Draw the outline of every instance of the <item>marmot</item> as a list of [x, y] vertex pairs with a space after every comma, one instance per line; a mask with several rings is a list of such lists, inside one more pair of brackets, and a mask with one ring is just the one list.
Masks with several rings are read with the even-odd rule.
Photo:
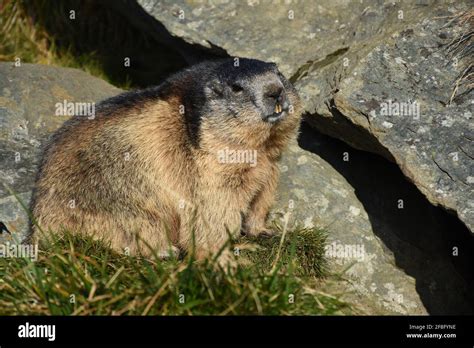
[[38, 174], [32, 202], [32, 211], [35, 221], [32, 229], [33, 237], [41, 231], [57, 232], [64, 229], [76, 233], [82, 233], [108, 241], [115, 250], [150, 254], [150, 247], [160, 255], [172, 252], [189, 251], [194, 242], [196, 258], [214, 255], [227, 243], [228, 237], [243, 233], [254, 235], [271, 232], [265, 226], [267, 215], [273, 202], [279, 174], [277, 163], [284, 148], [291, 138], [296, 136], [301, 115], [301, 102], [293, 86], [279, 71], [275, 64], [252, 59], [230, 58], [201, 63], [175, 74], [156, 87], [127, 92], [98, 103], [95, 118], [76, 116], [66, 122], [52, 137], [46, 147]]

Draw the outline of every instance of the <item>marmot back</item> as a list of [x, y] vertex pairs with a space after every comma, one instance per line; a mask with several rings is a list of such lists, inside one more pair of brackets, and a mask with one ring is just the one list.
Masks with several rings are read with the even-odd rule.
[[[32, 212], [41, 230], [56, 233], [66, 230], [75, 233], [81, 233], [109, 241], [114, 250], [150, 254], [147, 244], [164, 257], [170, 251], [176, 252], [189, 250], [194, 236], [197, 256], [204, 257], [216, 253], [228, 239], [228, 235], [271, 233], [265, 226], [265, 220], [273, 201], [278, 178], [278, 169], [276, 163], [289, 140], [296, 135], [301, 113], [300, 102], [295, 90], [272, 63], [242, 58], [238, 60], [226, 59], [198, 64], [172, 76], [159, 86], [139, 91], [128, 92], [104, 101], [97, 106], [96, 116], [92, 119], [75, 116], [54, 134], [46, 148], [38, 174], [32, 205]], [[33, 235], [40, 238], [40, 229], [33, 225]], [[221, 261], [226, 262], [228, 254], [222, 253]]]

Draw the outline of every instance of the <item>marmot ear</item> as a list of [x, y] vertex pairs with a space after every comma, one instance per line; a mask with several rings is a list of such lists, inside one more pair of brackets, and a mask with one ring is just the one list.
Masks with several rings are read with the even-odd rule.
[[223, 83], [216, 78], [214, 78], [207, 82], [205, 88], [207, 93], [212, 93], [213, 95], [222, 96], [224, 93], [224, 87]]

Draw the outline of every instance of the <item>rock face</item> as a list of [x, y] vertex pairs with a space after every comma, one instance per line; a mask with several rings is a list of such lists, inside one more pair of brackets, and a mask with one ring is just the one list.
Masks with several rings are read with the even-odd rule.
[[346, 294], [344, 298], [350, 301], [362, 314], [427, 314], [422, 301], [416, 291], [415, 279], [409, 276], [395, 266], [393, 256], [385, 252], [383, 245], [374, 233], [367, 213], [363, 205], [357, 197], [351, 184], [327, 162], [316, 154], [303, 150], [296, 144], [291, 145], [280, 166], [282, 174], [279, 186], [279, 198], [272, 217], [280, 220], [281, 225], [285, 225], [285, 218], [289, 217], [289, 229], [295, 225], [320, 228], [327, 231], [328, 239], [326, 253], [332, 272], [342, 272], [346, 281], [337, 287]]
[[[473, 283], [465, 280], [459, 275], [461, 268], [456, 266], [446, 252], [446, 245], [466, 245], [462, 234], [453, 235], [459, 228], [450, 216], [443, 217], [437, 209], [429, 204], [420, 192], [413, 186], [406, 184], [400, 171], [394, 164], [388, 164], [378, 156], [355, 150], [314, 131], [309, 126], [303, 125], [300, 144], [305, 150], [293, 143], [281, 164], [282, 175], [279, 187], [279, 200], [272, 215], [284, 225], [285, 217], [289, 215], [289, 228], [296, 224], [301, 226], [322, 228], [328, 235], [327, 255], [333, 272], [342, 272], [347, 283], [339, 284], [349, 300], [364, 313], [421, 314], [472, 313], [474, 300], [471, 293]], [[473, 271], [472, 258], [468, 257], [463, 264], [469, 268], [463, 271], [468, 278]], [[399, 207], [399, 197], [403, 197], [405, 206]], [[473, 253], [472, 245], [466, 252]]]
[[[229, 55], [236, 56], [249, 57], [276, 62], [284, 73], [291, 76], [303, 65], [315, 58], [315, 52], [324, 57], [340, 49], [346, 48], [350, 30], [346, 22], [352, 23], [358, 18], [357, 13], [363, 11], [365, 4], [355, 4], [356, 11], [346, 12], [347, 1], [336, 0], [329, 6], [318, 6], [300, 1], [288, 4], [283, 1], [276, 5], [270, 1], [250, 1], [208, 2], [137, 0], [143, 9], [158, 21], [163, 24], [172, 35], [177, 36], [189, 43], [209, 48], [218, 47], [226, 51]], [[338, 28], [335, 31], [335, 23], [339, 23]], [[311, 43], [302, 45], [303, 42]]]
[[[463, 28], [453, 16], [469, 9], [469, 1], [447, 1], [440, 3], [433, 0], [398, 2], [387, 1], [365, 2], [335, 0], [312, 3], [306, 1], [273, 3], [269, 1], [226, 2], [222, 3], [175, 1], [138, 0], [143, 9], [167, 29], [171, 35], [182, 38], [186, 43], [225, 50], [230, 56], [242, 56], [277, 62], [284, 73], [291, 77], [303, 99], [309, 123], [322, 132], [343, 140], [354, 147], [379, 154], [397, 163], [405, 174], [431, 202], [455, 213], [470, 230], [474, 230], [473, 172], [472, 83], [470, 92], [465, 83], [458, 86], [456, 98], [451, 97], [457, 78], [464, 73], [467, 66], [459, 54], [469, 57], [473, 42], [464, 42], [465, 51], [458, 49], [455, 38]], [[450, 54], [446, 47], [453, 40], [454, 44]]]
[[[300, 150], [292, 157], [285, 159], [289, 174], [282, 176], [280, 205], [285, 202], [283, 198], [294, 200], [293, 205], [307, 208], [295, 210], [292, 216], [301, 224], [312, 224], [322, 227], [328, 232], [328, 256], [333, 264], [333, 270], [349, 270], [345, 273], [349, 280], [348, 289], [359, 295], [350, 302], [359, 304], [364, 308], [382, 308], [393, 313], [420, 313], [426, 311], [431, 314], [462, 313], [472, 313], [474, 309], [474, 298], [472, 294], [474, 283], [474, 241], [468, 230], [457, 218], [430, 204], [415, 186], [407, 182], [399, 168], [377, 155], [355, 149], [342, 142], [319, 133], [304, 123], [298, 144], [307, 151]], [[451, 251], [454, 246], [462, 250], [462, 255], [453, 255]], [[288, 211], [288, 205], [279, 208]], [[377, 313], [377, 309], [372, 309], [372, 313]]]
[[[445, 26], [446, 20], [426, 18], [420, 23], [406, 26], [404, 30], [396, 31], [369, 49], [361, 48], [358, 58], [347, 58], [352, 66], [347, 68], [336, 89], [325, 105], [314, 108], [311, 102], [307, 102], [307, 110], [313, 114], [307, 119], [320, 130], [344, 140], [356, 147], [377, 153], [395, 161], [406, 175], [433, 204], [440, 205], [446, 209], [455, 212], [470, 230], [474, 232], [474, 125], [472, 117], [474, 91], [466, 87], [466, 81], [454, 92], [457, 80], [467, 68], [463, 60], [448, 52], [447, 45], [462, 28], [454, 26]], [[321, 76], [309, 75], [299, 81], [302, 92], [309, 91]], [[353, 131], [345, 132], [345, 127], [337, 127], [342, 122]]]
[[[27, 214], [15, 196], [10, 193], [14, 192], [23, 203], [28, 206], [34, 182], [42, 144], [68, 117], [66, 112], [57, 112], [57, 103], [92, 103], [113, 95], [117, 94], [120, 90], [103, 81], [78, 70], [39, 65], [22, 64], [18, 68], [11, 63], [0, 63], [0, 213], [0, 221], [4, 222], [11, 233], [21, 240], [27, 231], [28, 223]], [[7, 234], [3, 233], [0, 240], [11, 237]]]

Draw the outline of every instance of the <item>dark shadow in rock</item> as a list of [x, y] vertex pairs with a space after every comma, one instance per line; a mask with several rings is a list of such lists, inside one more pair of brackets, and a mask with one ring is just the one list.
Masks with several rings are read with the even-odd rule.
[[[164, 26], [149, 15], [133, 0], [66, 0], [62, 1], [48, 0], [39, 0], [32, 2], [27, 2], [23, 5], [35, 25], [45, 30], [58, 52], [71, 52], [75, 57], [75, 65], [81, 64], [98, 66], [98, 70], [103, 71], [110, 82], [118, 86], [145, 87], [158, 84], [169, 75], [199, 61], [227, 56], [225, 51], [217, 47], [205, 48], [198, 45], [191, 45], [180, 38], [171, 35]], [[74, 19], [70, 19], [72, 9], [74, 12]]]
[[146, 33], [155, 39], [158, 43], [166, 46], [175, 52], [177, 52], [186, 63], [192, 65], [201, 61], [230, 56], [226, 51], [210, 42], [208, 42], [211, 48], [204, 47], [196, 44], [191, 44], [179, 37], [173, 35], [167, 30], [165, 26], [148, 13], [134, 0], [123, 0], [119, 1], [113, 0], [106, 0], [108, 5], [129, 20], [130, 24], [134, 26], [143, 33]]
[[[396, 164], [392, 163], [377, 155], [355, 149], [340, 141], [322, 134], [303, 122], [299, 143], [302, 148], [318, 155], [334, 167], [353, 187], [358, 198], [365, 208], [375, 234], [383, 243], [388, 252], [393, 254], [397, 266], [416, 279], [416, 289], [429, 314], [474, 314], [474, 235], [454, 216], [441, 208], [433, 206], [415, 186], [407, 180]], [[459, 256], [453, 256], [453, 248], [457, 248]], [[344, 161], [344, 153], [349, 155], [349, 161]]]

